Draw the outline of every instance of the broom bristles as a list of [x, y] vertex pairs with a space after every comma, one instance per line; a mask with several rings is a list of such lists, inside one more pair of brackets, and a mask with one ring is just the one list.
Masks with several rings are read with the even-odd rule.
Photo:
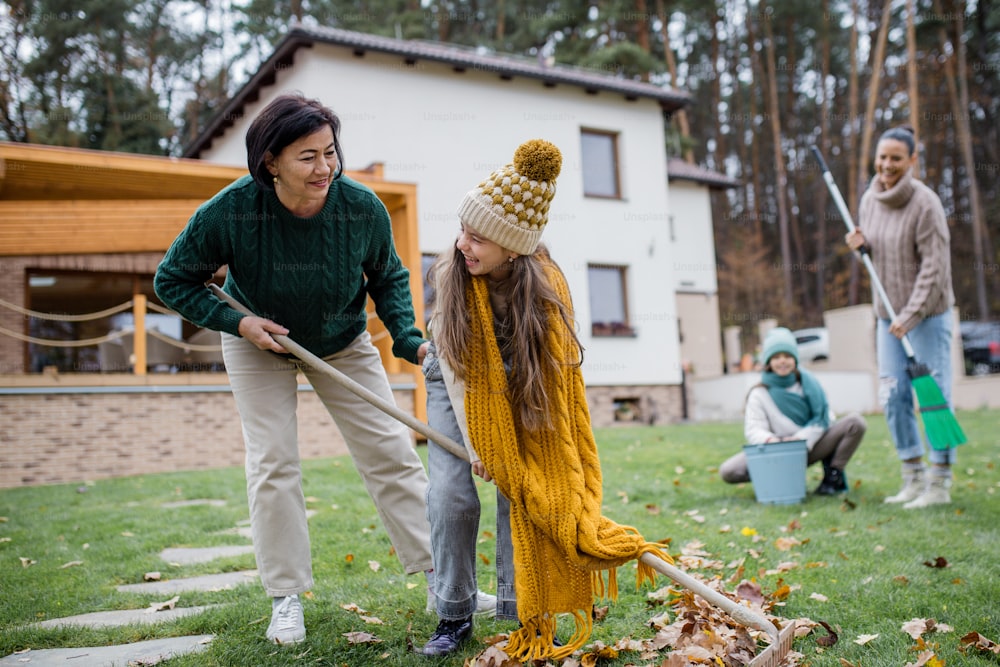
[[938, 450], [944, 450], [957, 446], [966, 442], [966, 437], [936, 382], [931, 375], [924, 375], [913, 378], [912, 385], [917, 395], [926, 436], [932, 447]]

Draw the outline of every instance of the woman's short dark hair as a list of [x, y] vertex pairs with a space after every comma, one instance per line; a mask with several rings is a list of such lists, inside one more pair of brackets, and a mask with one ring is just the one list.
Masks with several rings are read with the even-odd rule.
[[274, 190], [273, 176], [267, 168], [268, 157], [276, 157], [288, 146], [301, 138], [312, 134], [325, 126], [329, 126], [333, 133], [335, 151], [338, 163], [333, 181], [342, 176], [344, 159], [339, 139], [340, 121], [334, 112], [317, 100], [307, 98], [300, 93], [282, 94], [270, 102], [253, 120], [246, 135], [248, 170], [260, 188]]
[[883, 133], [880, 137], [879, 141], [886, 140], [895, 140], [907, 144], [909, 151], [909, 155], [913, 155], [916, 150], [914, 130], [912, 126], [906, 124], [891, 128]]

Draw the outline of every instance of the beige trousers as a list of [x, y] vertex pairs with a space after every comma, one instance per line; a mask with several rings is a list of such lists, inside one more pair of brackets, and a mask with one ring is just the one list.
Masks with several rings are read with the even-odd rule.
[[[306, 592], [313, 587], [310, 545], [297, 440], [297, 374], [301, 369], [341, 431], [352, 458], [404, 568], [410, 574], [433, 568], [425, 506], [427, 476], [406, 427], [303, 362], [287, 359], [259, 349], [245, 339], [222, 334], [224, 360], [241, 419], [246, 453], [246, 476], [252, 535], [258, 568], [264, 588], [272, 598]], [[345, 349], [325, 359], [327, 363], [391, 403], [394, 399], [378, 353], [366, 331]]]

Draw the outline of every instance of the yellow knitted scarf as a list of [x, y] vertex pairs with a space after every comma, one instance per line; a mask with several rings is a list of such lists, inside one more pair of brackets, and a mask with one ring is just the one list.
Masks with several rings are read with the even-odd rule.
[[[547, 377], [553, 427], [529, 433], [515, 421], [508, 396], [506, 375], [493, 329], [493, 316], [486, 279], [474, 278], [466, 296], [471, 322], [471, 342], [466, 360], [466, 412], [471, 442], [502, 493], [510, 500], [517, 606], [522, 628], [511, 634], [505, 652], [515, 660], [564, 659], [583, 646], [591, 634], [594, 595], [618, 596], [615, 568], [649, 551], [672, 563], [656, 544], [647, 542], [634, 528], [620, 525], [601, 515], [602, 477], [576, 348], [555, 306], [547, 315], [550, 324], [547, 344], [565, 364], [556, 377]], [[557, 614], [570, 613], [575, 620], [575, 633], [563, 647], [553, 646]], [[558, 268], [548, 264], [545, 272], [564, 304], [571, 304], [565, 280]], [[653, 570], [639, 561], [637, 583], [655, 579]], [[608, 571], [607, 587], [601, 572]]]

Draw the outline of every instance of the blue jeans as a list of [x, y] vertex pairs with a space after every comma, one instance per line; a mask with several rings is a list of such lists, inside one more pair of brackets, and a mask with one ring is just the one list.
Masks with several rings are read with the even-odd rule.
[[[876, 342], [879, 376], [879, 398], [900, 460], [922, 458], [927, 449], [915, 414], [911, 380], [907, 372], [908, 361], [901, 341], [889, 332], [890, 321], [881, 318], [877, 321]], [[927, 366], [947, 402], [951, 406], [952, 373], [951, 354], [951, 342], [953, 314], [949, 311], [924, 319], [907, 334], [917, 360]], [[929, 461], [936, 464], [953, 464], [955, 460], [955, 449], [939, 450], [930, 448]]]
[[[438, 617], [445, 620], [459, 620], [471, 617], [476, 608], [478, 587], [476, 577], [476, 545], [479, 531], [480, 501], [470, 463], [457, 457], [432, 441], [428, 441], [428, 461], [427, 516], [431, 529], [431, 544], [435, 573], [435, 589]], [[498, 619], [517, 619], [513, 580], [513, 549], [509, 525], [509, 502], [497, 491], [496, 561], [498, 589], [496, 615]], [[423, 365], [427, 395], [427, 417], [429, 425], [458, 443], [463, 440], [432, 343]]]

